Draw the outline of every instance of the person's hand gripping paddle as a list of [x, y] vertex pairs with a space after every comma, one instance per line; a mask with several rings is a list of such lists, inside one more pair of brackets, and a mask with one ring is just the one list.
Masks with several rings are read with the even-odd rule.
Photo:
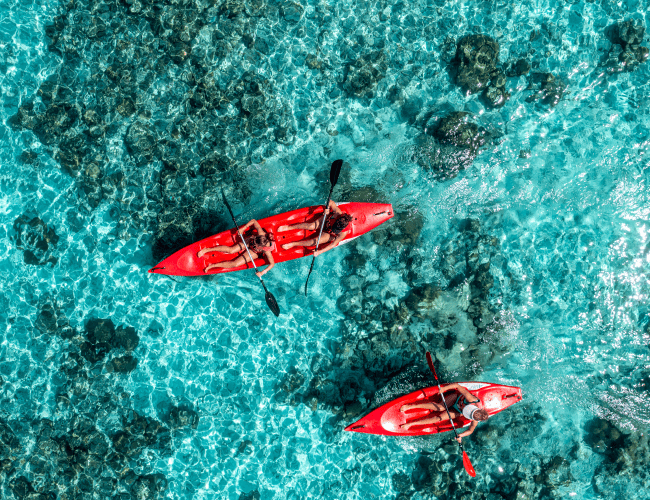
[[[265, 292], [265, 299], [268, 306], [275, 316], [278, 317], [280, 314], [280, 310], [276, 300], [274, 296], [268, 291], [262, 278], [258, 276], [263, 287]], [[255, 264], [251, 254], [239, 227], [236, 222], [234, 215], [226, 199], [225, 194], [222, 188], [222, 195], [224, 203], [226, 206], [237, 229], [239, 235], [242, 241], [250, 259], [256, 271], [257, 271], [257, 267]]]
[[[329, 192], [327, 201], [325, 205], [322, 222], [317, 240], [316, 247], [314, 251], [315, 253], [317, 250], [319, 245], [326, 219], [325, 211], [327, 211], [333, 190], [338, 180], [338, 179], [343, 162], [344, 161], [339, 159], [334, 161], [331, 166], [330, 175], [330, 181], [331, 187]], [[314, 254], [308, 275], [305, 285], [305, 295], [307, 295], [307, 290], [309, 278], [313, 269], [316, 256]]]
[[462, 442], [458, 441], [459, 437], [454, 424], [450, 413], [446, 403], [445, 398], [438, 379], [432, 359], [430, 352], [426, 351], [426, 356], [427, 362], [430, 369], [433, 374], [438, 386], [441, 397], [446, 410], [455, 435], [462, 453], [463, 460], [463, 464], [466, 471], [471, 477], [475, 477], [476, 473], [473, 467], [467, 454], [463, 448]]

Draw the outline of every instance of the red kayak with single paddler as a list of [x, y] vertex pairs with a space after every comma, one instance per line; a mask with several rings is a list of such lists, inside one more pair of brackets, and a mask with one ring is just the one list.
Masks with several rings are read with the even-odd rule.
[[[252, 268], [254, 266], [249, 262], [233, 269], [216, 268], [205, 273], [204, 269], [211, 264], [234, 259], [236, 255], [217, 252], [207, 254], [200, 258], [196, 254], [202, 249], [222, 245], [231, 246], [240, 241], [237, 229], [233, 228], [196, 242], [176, 252], [148, 271], [152, 273], [180, 276], [202, 276], [208, 274], [216, 274]], [[278, 263], [303, 257], [313, 255], [314, 247], [303, 247], [299, 246], [286, 250], [282, 249], [282, 245], [317, 235], [315, 231], [295, 230], [277, 233], [277, 228], [281, 226], [315, 221], [322, 217], [323, 206], [319, 205], [299, 209], [258, 220], [263, 230], [273, 232], [276, 242], [276, 248], [272, 253], [275, 263]], [[337, 204], [343, 212], [352, 215], [351, 229], [345, 228], [350, 233], [339, 245], [346, 243], [368, 232], [393, 217], [392, 204], [349, 202], [342, 202]], [[254, 261], [258, 267], [268, 264], [264, 258], [259, 258]]]
[[[401, 425], [424, 418], [431, 414], [440, 414], [427, 409], [413, 409], [403, 412], [399, 410], [403, 405], [418, 403], [442, 403], [438, 387], [434, 386], [418, 390], [391, 401], [374, 410], [361, 419], [345, 428], [346, 431], [383, 435], [398, 436], [419, 436], [452, 431], [452, 425], [448, 419], [433, 424], [415, 425], [406, 430], [402, 429]], [[458, 384], [465, 388], [480, 399], [485, 410], [492, 416], [522, 400], [522, 391], [519, 387], [480, 382], [459, 382]], [[456, 429], [468, 426], [472, 422], [461, 414], [453, 420]], [[447, 395], [459, 392], [454, 390], [444, 393]]]

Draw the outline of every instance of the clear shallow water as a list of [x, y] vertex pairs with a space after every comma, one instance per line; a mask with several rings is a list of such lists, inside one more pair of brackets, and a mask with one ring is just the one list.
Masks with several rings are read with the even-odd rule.
[[[90, 415], [107, 442], [126, 427], [123, 419], [130, 409], [172, 427], [170, 408], [184, 405], [198, 412], [198, 425], [173, 428], [168, 446], [149, 445], [126, 461], [137, 477], [161, 473], [169, 483], [159, 495], [166, 498], [444, 498], [470, 491], [478, 498], [646, 498], [649, 414], [646, 403], [650, 373], [648, 319], [648, 148], [650, 137], [648, 62], [632, 72], [609, 77], [597, 64], [610, 45], [602, 32], [616, 20], [647, 16], [644, 3], [540, 3], [530, 6], [406, 3], [397, 6], [336, 3], [322, 21], [310, 16], [325, 4], [305, 5], [304, 36], [281, 20], [258, 19], [257, 36], [273, 34], [275, 41], [267, 55], [251, 61], [241, 46], [226, 56], [221, 70], [236, 77], [252, 66], [274, 83], [278, 104], [289, 108], [295, 121], [295, 142], [283, 145], [267, 140], [271, 153], [250, 153], [237, 178], [251, 190], [249, 199], [233, 188], [235, 214], [242, 220], [325, 200], [328, 164], [339, 156], [347, 162], [335, 199], [363, 188], [374, 187], [376, 200], [392, 202], [399, 215], [386, 228], [318, 259], [307, 299], [301, 293], [309, 261], [279, 264], [266, 279], [284, 314], [276, 320], [268, 312], [255, 277], [242, 273], [203, 279], [171, 279], [150, 275], [158, 206], [146, 194], [157, 181], [162, 162], [140, 165], [131, 158], [123, 139], [134, 117], [126, 117], [107, 139], [105, 174], [125, 172], [124, 194], [89, 207], [79, 180], [68, 175], [32, 131], [12, 129], [7, 122], [51, 74], [67, 67], [61, 56], [47, 50], [45, 27], [58, 13], [56, 4], [5, 3], [1, 5], [2, 165], [2, 321], [5, 326], [0, 351], [2, 419], [21, 443], [17, 446], [3, 433], [3, 460], [16, 461], [0, 479], [4, 497], [17, 496], [17, 478], [25, 477], [34, 489], [72, 498], [68, 484], [78, 485], [91, 466], [78, 467], [70, 482], [59, 480], [57, 465], [18, 464], [43, 442], [43, 418], [62, 435], [79, 426], [77, 416]], [[478, 379], [523, 386], [525, 400], [479, 428], [466, 446], [479, 475], [469, 484], [448, 436], [401, 441], [341, 432], [355, 414], [427, 382], [423, 349], [432, 349], [447, 380]], [[501, 62], [524, 57], [567, 80], [568, 91], [556, 107], [528, 102], [527, 77], [508, 78], [509, 101], [499, 110], [489, 110], [476, 96], [465, 97], [444, 68], [444, 40], [477, 31], [499, 40]], [[414, 160], [425, 110], [465, 110], [494, 136], [467, 169], [451, 180], [440, 181]], [[108, 371], [105, 361], [84, 364], [84, 372], [61, 370], [80, 347], [90, 318], [107, 318], [138, 331], [137, 368], [126, 375]], [[366, 48], [382, 38], [389, 63], [372, 96], [353, 97], [332, 82], [343, 81], [342, 65], [360, 35]], [[473, 288], [468, 282], [449, 288], [450, 254], [462, 261], [475, 252], [495, 282], [481, 302], [500, 314], [486, 332], [477, 332], [468, 313]], [[183, 86], [183, 65], [171, 65], [138, 100], [162, 130], [165, 114], [183, 116], [176, 91]], [[26, 266], [14, 223], [23, 213], [55, 229], [59, 240], [47, 250], [58, 262]], [[416, 289], [430, 283], [444, 291], [435, 301], [408, 306], [408, 319], [381, 320], [407, 337], [379, 347], [371, 316], [398, 311]], [[97, 498], [133, 491], [133, 477], [108, 467], [91, 476]], [[42, 309], [51, 302], [79, 335], [71, 338], [38, 329]], [[77, 87], [86, 89], [93, 66], [111, 62], [93, 46], [86, 47], [86, 62], [78, 66]], [[328, 64], [325, 72], [306, 66], [304, 54], [316, 52]], [[367, 305], [349, 310], [345, 304], [360, 289]], [[205, 186], [204, 204], [220, 210], [217, 196]], [[198, 37], [193, 52], [209, 51], [210, 43]], [[25, 150], [38, 153], [32, 165], [19, 158]], [[441, 328], [440, 311], [457, 317]], [[461, 229], [466, 218], [477, 221], [471, 232]], [[334, 396], [324, 379], [343, 387]], [[388, 97], [394, 84], [402, 91], [397, 99]], [[420, 366], [396, 375], [417, 358]], [[115, 478], [106, 491], [100, 478]], [[134, 25], [123, 36], [138, 37]], [[536, 29], [542, 38], [529, 40]]]

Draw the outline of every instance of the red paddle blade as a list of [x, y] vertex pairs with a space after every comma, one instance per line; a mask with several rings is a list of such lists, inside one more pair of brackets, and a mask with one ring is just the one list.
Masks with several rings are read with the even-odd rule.
[[474, 469], [466, 452], [464, 450], [463, 453], [463, 464], [466, 471], [471, 477], [475, 477], [476, 473]]
[[428, 365], [434, 376], [436, 380], [438, 379], [432, 359], [430, 352], [427, 351], [426, 353], [426, 357]]

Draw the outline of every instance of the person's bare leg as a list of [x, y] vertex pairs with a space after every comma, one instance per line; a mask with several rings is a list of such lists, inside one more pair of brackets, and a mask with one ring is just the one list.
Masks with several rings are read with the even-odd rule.
[[429, 417], [422, 419], [415, 420], [415, 421], [400, 425], [400, 428], [407, 430], [414, 425], [424, 425], [436, 423], [448, 419], [445, 411], [445, 415], [440, 415], [433, 417]]
[[291, 230], [301, 229], [310, 230], [314, 230], [319, 226], [315, 221], [310, 223], [301, 223], [290, 225], [285, 225], [277, 227], [277, 232], [283, 232]]
[[432, 403], [417, 403], [413, 404], [409, 404], [403, 405], [400, 409], [401, 412], [404, 412], [408, 410], [415, 409], [428, 409], [434, 411], [444, 411], [444, 406], [440, 404]]
[[197, 253], [197, 257], [201, 258], [204, 254], [211, 252], [218, 252], [230, 254], [240, 251], [240, 244], [237, 244], [233, 246], [219, 245], [214, 247], [202, 249]]
[[[286, 250], [290, 249], [296, 246], [316, 246], [317, 237], [312, 237], [314, 238], [310, 238], [289, 243], [282, 245], [282, 248]], [[319, 245], [326, 243], [331, 239], [329, 233], [323, 233], [321, 237]]]
[[[412, 409], [430, 409], [433, 411], [445, 411], [444, 405], [440, 403], [415, 403], [413, 404], [407, 404], [402, 406], [399, 411], [403, 412]], [[447, 403], [447, 407], [451, 408], [451, 406], [455, 403], [457, 398], [457, 394], [449, 394], [445, 396], [445, 402]]]
[[[245, 264], [246, 262], [250, 262], [248, 255], [244, 254], [233, 260], [212, 264], [206, 267], [204, 270], [206, 273], [212, 269], [218, 268], [229, 269], [235, 268]], [[258, 258], [258, 255], [254, 252], [250, 252], [254, 259]]]

